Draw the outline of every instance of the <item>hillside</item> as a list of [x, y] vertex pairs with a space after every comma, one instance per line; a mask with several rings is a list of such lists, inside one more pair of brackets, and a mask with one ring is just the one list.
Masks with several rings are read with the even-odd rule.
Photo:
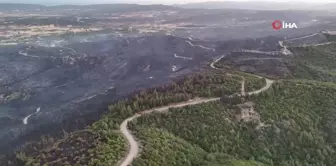
[[250, 73], [256, 73], [260, 75], [263, 75], [274, 78], [289, 79], [305, 79], [321, 81], [334, 82], [336, 81], [336, 67], [334, 63], [336, 56], [335, 52], [336, 50], [336, 45], [333, 41], [334, 35], [328, 35], [324, 42], [308, 44], [301, 44], [304, 43], [310, 43], [321, 36], [315, 35], [315, 38], [308, 38], [293, 40], [291, 40], [285, 43], [289, 45], [288, 50], [292, 53], [286, 56], [279, 52], [267, 52], [252, 50], [239, 51], [232, 52], [218, 62], [216, 66], [220, 68], [228, 68]]
[[294, 78], [305, 79], [334, 82], [336, 81], [336, 66], [334, 63], [336, 59], [336, 44], [327, 44], [329, 45], [324, 45], [313, 47], [298, 47], [290, 48], [295, 55], [291, 62], [293, 62], [292, 73]]
[[[99, 165], [113, 165], [120, 161], [125, 154], [127, 145], [121, 135], [119, 130], [119, 126], [123, 120], [131, 116], [136, 113], [149, 109], [189, 100], [199, 97], [217, 97], [239, 93], [241, 89], [241, 84], [242, 78], [238, 75], [234, 75], [219, 71], [209, 71], [190, 75], [173, 83], [160, 87], [145, 90], [135, 94], [128, 99], [122, 100], [115, 104], [109, 106], [109, 113], [104, 116], [87, 129], [71, 133], [64, 133], [63, 137], [59, 139], [51, 137], [44, 137], [41, 142], [27, 144], [23, 149], [14, 156], [8, 156], [0, 161], [0, 166], [4, 163], [11, 163], [7, 165], [16, 165], [21, 164], [32, 165], [36, 164], [61, 165], [84, 165], [88, 164]], [[264, 80], [249, 75], [245, 76], [246, 86], [250, 89], [254, 89], [264, 85]]]
[[[86, 129], [71, 133], [64, 133], [63, 138], [43, 137], [42, 141], [28, 144], [13, 156], [6, 156], [0, 157], [0, 165], [41, 165], [45, 164], [53, 166], [62, 165], [119, 165], [130, 152], [127, 147], [127, 143], [120, 128], [129, 118], [128, 128], [132, 131], [140, 146], [140, 155], [132, 162], [134, 166], [160, 165], [207, 166], [295, 166], [299, 165], [310, 166], [320, 165], [333, 166], [336, 162], [335, 158], [336, 146], [334, 138], [336, 134], [335, 120], [336, 84], [318, 81], [334, 81], [332, 77], [312, 73], [319, 71], [323, 73], [331, 74], [334, 68], [333, 60], [334, 44], [305, 47], [290, 47], [292, 54], [286, 58], [287, 63], [297, 64], [288, 70], [291, 74], [290, 80], [279, 81], [266, 91], [258, 95], [240, 97], [231, 95], [243, 93], [242, 88], [247, 92], [258, 90], [263, 88], [267, 79], [257, 77], [251, 74], [240, 72], [233, 68], [226, 65], [228, 58], [224, 58], [214, 65], [225, 69], [219, 70], [211, 70], [187, 76], [172, 83], [138, 92], [128, 98], [109, 106], [109, 112], [98, 121]], [[172, 106], [177, 103], [186, 103], [201, 97], [221, 97], [220, 101], [214, 100], [210, 102], [177, 108], [172, 108], [167, 112], [162, 111], [163, 106]], [[253, 55], [253, 58], [270, 59], [266, 56], [278, 54], [240, 52], [236, 52], [237, 58]], [[146, 113], [156, 109], [162, 113]], [[317, 71], [317, 66], [324, 68]], [[308, 66], [315, 70], [307, 70]]]
[[[217, 102], [182, 108], [178, 110], [171, 110], [170, 113], [146, 115], [133, 122], [131, 126], [143, 145], [143, 153], [134, 161], [134, 166], [159, 165], [241, 165], [257, 165], [292, 166], [303, 165], [307, 166], [320, 165], [333, 166], [336, 162], [335, 157], [336, 143], [334, 138], [336, 133], [335, 118], [336, 86], [319, 83], [308, 84], [301, 82], [285, 82], [274, 85], [267, 93], [250, 99], [255, 105], [247, 103], [233, 107], [225, 103]], [[250, 117], [241, 118], [247, 108], [250, 113]]]
[[[144, 115], [131, 122], [130, 128], [139, 140], [142, 150], [140, 156], [132, 163], [137, 166], [154, 165], [240, 165], [265, 165], [280, 166], [287, 165], [292, 166], [303, 165], [307, 166], [320, 165], [333, 166], [336, 162], [334, 158], [336, 147], [334, 138], [336, 134], [335, 120], [336, 84], [326, 82], [335, 82], [333, 75], [335, 67], [333, 63], [335, 47], [334, 43], [327, 43], [308, 46], [290, 47], [291, 55], [281, 57], [276, 53], [274, 54], [250, 51], [240, 52], [240, 56], [255, 55], [251, 59], [274, 60], [282, 59], [290, 74], [285, 77], [292, 79], [279, 81], [266, 92], [238, 100], [222, 97], [221, 102], [213, 102], [180, 108], [172, 108], [169, 112]], [[229, 66], [225, 56], [215, 67], [223, 67], [227, 70], [237, 69]]]

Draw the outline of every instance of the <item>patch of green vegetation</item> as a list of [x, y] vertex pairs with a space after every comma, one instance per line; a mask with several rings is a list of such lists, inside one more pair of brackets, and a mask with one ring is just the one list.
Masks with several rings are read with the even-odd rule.
[[139, 158], [136, 159], [133, 164], [135, 166], [162, 165], [169, 166], [167, 165], [176, 166], [229, 166], [265, 166], [262, 164], [254, 161], [234, 160], [232, 156], [225, 155], [218, 153], [208, 153], [201, 148], [196, 145], [192, 144], [185, 140], [180, 138], [169, 132], [163, 129], [152, 127], [138, 127], [137, 137], [141, 140], [147, 140], [140, 143], [143, 145], [143, 151]]
[[330, 72], [323, 69], [319, 68], [315, 66], [308, 65], [300, 63], [297, 63], [294, 69], [293, 70], [293, 76], [294, 78], [303, 79], [317, 80], [322, 81], [329, 82], [335, 82], [336, 80], [336, 75], [334, 75], [334, 72]]
[[135, 95], [131, 98], [117, 103], [109, 106], [110, 113], [105, 116], [98, 122], [92, 125], [94, 130], [104, 129], [107, 126], [114, 129], [118, 129], [121, 122], [125, 119], [139, 112], [152, 108], [167, 105], [174, 103], [186, 101], [196, 97], [220, 97], [224, 95], [230, 95], [237, 92], [240, 92], [241, 87], [241, 83], [242, 77], [233, 75], [228, 75], [225, 73], [220, 72], [218, 73], [207, 73], [195, 74], [187, 77], [182, 80], [175, 83], [168, 84], [164, 86], [145, 90]]
[[0, 96], [0, 103], [4, 103], [3, 104], [11, 102], [16, 100], [20, 100], [24, 101], [29, 100], [29, 99], [32, 95], [32, 92], [31, 91], [27, 89], [24, 89], [22, 90], [11, 92], [6, 93]]
[[97, 165], [102, 166], [107, 166], [116, 165], [126, 153], [127, 149], [127, 145], [126, 141], [119, 131], [104, 128], [97, 131], [90, 130], [86, 130], [65, 134], [63, 138], [59, 139], [55, 139], [51, 137], [42, 137], [41, 141], [27, 144], [18, 152], [14, 158], [3, 158], [0, 163], [8, 163], [9, 166], [23, 165], [28, 166], [35, 166], [40, 165], [57, 166], [61, 165], [68, 166], [79, 166], [84, 165], [93, 166]]
[[336, 35], [325, 34], [326, 37], [328, 41], [332, 42], [336, 42]]
[[314, 66], [318, 66], [323, 68], [327, 70], [335, 70], [336, 68], [336, 64], [332, 62], [336, 59], [336, 53], [333, 51], [336, 51], [336, 44], [329, 44], [329, 45], [306, 47], [300, 47], [292, 48], [292, 51], [297, 55], [293, 57], [294, 59], [303, 63], [310, 64]]
[[5, 97], [5, 99], [7, 102], [18, 99], [21, 97], [21, 93], [19, 92], [14, 92]]
[[[197, 105], [183, 108], [171, 109], [169, 113], [145, 115], [132, 122], [130, 126], [144, 145], [144, 150], [136, 161], [137, 165], [151, 165], [163, 160], [167, 156], [177, 153], [182, 152], [185, 157], [185, 162], [193, 162], [196, 155], [204, 161], [200, 164], [207, 165], [243, 165], [296, 166], [300, 165], [305, 166], [321, 165], [332, 166], [336, 164], [336, 140], [334, 139], [336, 135], [336, 86], [333, 84], [327, 84], [315, 82], [307, 83], [295, 81], [291, 82], [278, 83], [268, 91], [258, 96], [251, 96], [249, 99], [255, 103], [254, 109], [260, 116], [260, 121], [254, 121], [242, 122], [237, 119], [238, 112], [231, 109], [232, 107], [224, 103], [216, 102]], [[187, 153], [179, 148], [174, 147], [176, 140], [183, 140], [184, 143], [189, 145]], [[153, 131], [164, 131], [165, 134], [153, 134]], [[180, 160], [169, 159], [170, 164]], [[160, 141], [156, 142], [159, 135], [164, 144]], [[200, 147], [203, 151], [199, 150]]]
[[243, 78], [244, 76], [245, 82], [245, 91], [248, 92], [254, 91], [260, 89], [266, 85], [266, 80], [265, 78], [261, 78], [257, 77], [254, 75], [247, 73], [239, 72], [235, 72], [238, 74], [242, 76]]
[[137, 133], [137, 137], [141, 140], [146, 140], [141, 142], [143, 146], [143, 152], [140, 157], [135, 160], [133, 165], [136, 166], [161, 165], [174, 165], [193, 166], [198, 165], [200, 166], [206, 163], [205, 159], [207, 153], [202, 149], [189, 143], [185, 140], [181, 139], [166, 131], [161, 129], [148, 127], [140, 127]]
[[336, 81], [336, 64], [334, 63], [336, 59], [336, 44], [330, 44], [326, 45], [313, 47], [299, 47], [291, 48], [291, 51], [294, 52], [294, 56], [289, 59], [292, 67], [291, 71], [294, 78], [303, 79], [309, 79], [321, 81], [334, 82]]
[[98, 145], [95, 149], [92, 150], [92, 155], [88, 165], [91, 166], [99, 165], [100, 166], [107, 166], [116, 165], [120, 160], [120, 159], [124, 157], [127, 151], [127, 146], [128, 148], [126, 141], [120, 133], [114, 132], [112, 132], [107, 135], [106, 136], [106, 140]]
[[26, 144], [24, 150], [19, 152], [15, 156], [17, 160], [13, 165], [22, 165], [29, 166], [44, 165], [55, 166], [64, 165], [62, 166], [84, 165], [95, 166], [93, 165], [106, 166], [115, 165], [123, 157], [126, 152], [127, 148], [126, 143], [123, 137], [120, 133], [114, 131], [110, 131], [104, 135], [101, 135], [89, 130], [85, 130], [68, 134], [65, 134], [63, 138], [59, 140], [56, 140], [51, 137], [43, 137], [41, 142], [33, 144]]
[[265, 166], [265, 165], [255, 161], [248, 161], [236, 160], [232, 160], [234, 161], [230, 161], [227, 165], [228, 166]]

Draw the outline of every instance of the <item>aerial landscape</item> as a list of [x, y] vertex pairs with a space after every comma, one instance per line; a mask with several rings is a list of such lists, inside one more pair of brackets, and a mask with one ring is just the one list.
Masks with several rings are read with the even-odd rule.
[[0, 166], [130, 166], [336, 166], [336, 3], [317, 3], [258, 1], [230, 1], [160, 4], [131, 4], [126, 3], [104, 4], [81, 4], [63, 3], [56, 5], [29, 3], [4, 3], [0, 3]]

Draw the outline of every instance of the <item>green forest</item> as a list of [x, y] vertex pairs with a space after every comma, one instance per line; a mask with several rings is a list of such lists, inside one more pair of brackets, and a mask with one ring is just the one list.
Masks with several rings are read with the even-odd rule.
[[255, 103], [255, 108], [260, 116], [260, 121], [241, 122], [237, 118], [239, 111], [223, 102], [216, 102], [176, 109], [171, 109], [169, 113], [145, 115], [134, 121], [131, 126], [143, 146], [143, 152], [134, 162], [134, 166], [161, 165], [209, 165], [213, 166], [222, 165], [226, 166], [237, 165], [241, 166], [245, 165], [290, 166], [335, 166], [336, 134], [336, 86], [321, 83], [291, 82], [279, 82], [266, 92], [259, 96], [251, 96], [246, 99]]
[[319, 80], [317, 81], [336, 82], [336, 64], [334, 63], [336, 59], [336, 44], [330, 44], [328, 45], [317, 46], [309, 47], [295, 47], [290, 49], [295, 55], [291, 60], [292, 65], [290, 66], [294, 66], [292, 71], [294, 78], [302, 79]]
[[327, 36], [328, 41], [333, 42], [335, 42], [336, 40], [336, 35], [325, 34], [326, 38]]
[[42, 166], [50, 165], [57, 166], [61, 165], [66, 166], [77, 166], [88, 165], [92, 166], [97, 165], [108, 165], [115, 164], [119, 159], [123, 157], [127, 149], [126, 146], [126, 142], [121, 134], [116, 131], [109, 130], [104, 135], [100, 134], [93, 130], [87, 129], [88, 130], [79, 131], [71, 133], [64, 133], [63, 139], [56, 140], [51, 137], [43, 137], [41, 142], [31, 144], [27, 144], [23, 150], [15, 155], [16, 161], [6, 163], [9, 165], [14, 164], [14, 165], [37, 166], [44, 165]]
[[259, 78], [253, 75], [248, 73], [238, 72], [236, 71], [235, 73], [238, 75], [242, 76], [244, 78], [245, 82], [245, 91], [248, 92], [254, 91], [260, 89], [264, 86], [265, 86], [266, 82], [266, 79], [264, 78]]

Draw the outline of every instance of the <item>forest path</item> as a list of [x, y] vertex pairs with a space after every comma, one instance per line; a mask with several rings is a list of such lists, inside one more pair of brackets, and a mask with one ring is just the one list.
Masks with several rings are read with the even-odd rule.
[[[187, 106], [196, 105], [198, 104], [211, 102], [220, 100], [220, 98], [216, 97], [218, 98], [197, 98], [187, 101], [173, 104], [165, 106], [149, 109], [136, 114], [124, 120], [120, 126], [120, 130], [124, 136], [127, 140], [130, 147], [127, 156], [120, 162], [119, 166], [127, 166], [131, 165], [135, 158], [138, 156], [139, 152], [139, 144], [135, 139], [135, 137], [127, 127], [129, 122], [143, 115], [148, 114], [155, 112], [165, 112], [169, 110], [171, 108], [179, 108]], [[244, 77], [242, 81], [241, 94], [242, 96], [255, 94], [258, 94], [269, 89], [273, 83], [274, 81], [266, 78], [266, 85], [262, 88], [258, 90], [250, 92], [245, 93], [245, 81]], [[223, 58], [225, 57], [225, 54], [210, 64], [210, 66], [214, 69], [218, 69], [220, 68], [216, 68], [214, 64], [219, 61]], [[263, 77], [255, 75], [257, 76], [255, 77], [262, 78], [264, 78]]]

